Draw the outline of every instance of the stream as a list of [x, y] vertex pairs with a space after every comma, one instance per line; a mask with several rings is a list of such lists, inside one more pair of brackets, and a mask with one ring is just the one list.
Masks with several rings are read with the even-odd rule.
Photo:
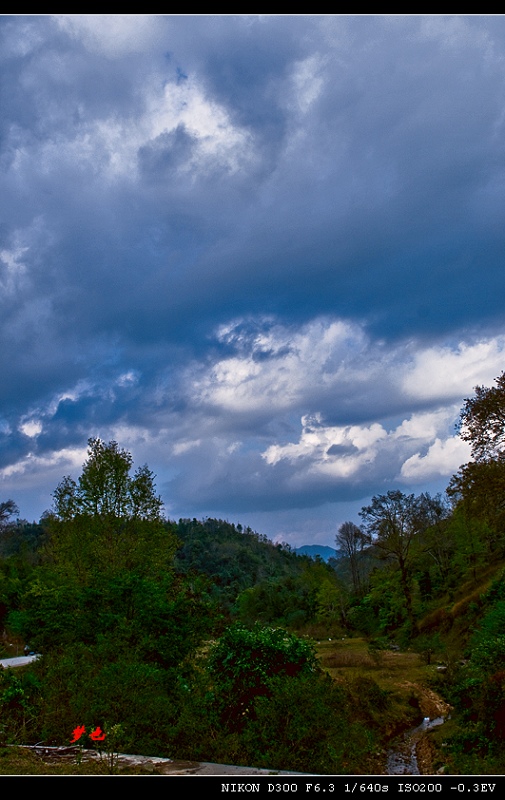
[[391, 775], [418, 775], [422, 774], [419, 768], [417, 756], [417, 745], [427, 731], [444, 723], [445, 718], [441, 716], [433, 719], [426, 717], [420, 725], [408, 731], [395, 741], [394, 746], [389, 749], [387, 759], [386, 774]]

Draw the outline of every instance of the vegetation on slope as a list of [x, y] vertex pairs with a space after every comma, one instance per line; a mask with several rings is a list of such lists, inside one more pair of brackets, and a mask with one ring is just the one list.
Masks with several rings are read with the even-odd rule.
[[[396, 489], [375, 497], [361, 512], [362, 524], [343, 523], [335, 543], [344, 556], [327, 564], [294, 554], [287, 545], [275, 545], [252, 530], [220, 520], [180, 520], [178, 524], [163, 519], [152, 473], [144, 466], [131, 475], [132, 457], [116, 443], [90, 439], [88, 457], [78, 482], [65, 477], [54, 492], [54, 507], [37, 525], [11, 521], [18, 511], [13, 500], [0, 504], [0, 620], [3, 655], [9, 655], [9, 643], [37, 649], [43, 656], [27, 670], [0, 672], [0, 743], [66, 743], [76, 725], [111, 727], [121, 724], [121, 749], [142, 754], [198, 759], [321, 773], [363, 773], [377, 770], [389, 737], [401, 727], [417, 723], [429, 691], [436, 692], [453, 707], [452, 719], [432, 737], [445, 745], [433, 763], [452, 772], [491, 774], [505, 769], [502, 752], [505, 733], [505, 374], [491, 390], [481, 386], [464, 404], [460, 434], [472, 444], [472, 460], [451, 479], [447, 498], [406, 495]], [[310, 641], [323, 636], [334, 641], [319, 645], [318, 660]]]

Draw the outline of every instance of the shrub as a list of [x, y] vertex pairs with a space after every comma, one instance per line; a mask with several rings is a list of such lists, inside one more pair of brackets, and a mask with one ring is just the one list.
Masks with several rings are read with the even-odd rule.
[[228, 628], [210, 653], [208, 667], [214, 681], [217, 695], [224, 706], [223, 710], [224, 718], [229, 724], [242, 726], [243, 718], [250, 710], [256, 696], [270, 694], [269, 684], [272, 678], [284, 676], [289, 677], [314, 674], [318, 669], [314, 648], [311, 644], [280, 628], [261, 627], [258, 623], [252, 629], [239, 624], [234, 624]]

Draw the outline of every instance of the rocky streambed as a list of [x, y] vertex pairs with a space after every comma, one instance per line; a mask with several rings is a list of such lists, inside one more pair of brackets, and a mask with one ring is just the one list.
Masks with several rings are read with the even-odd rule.
[[433, 748], [429, 739], [429, 732], [443, 724], [450, 714], [451, 707], [446, 703], [434, 692], [417, 684], [405, 683], [401, 687], [414, 690], [418, 697], [420, 710], [424, 715], [423, 721], [417, 726], [408, 730], [393, 740], [387, 753], [387, 760], [385, 773], [391, 775], [425, 775], [433, 774]]

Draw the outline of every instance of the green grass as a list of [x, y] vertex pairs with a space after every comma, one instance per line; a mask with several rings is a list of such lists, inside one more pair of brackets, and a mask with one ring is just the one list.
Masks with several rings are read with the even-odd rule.
[[369, 653], [367, 641], [360, 637], [347, 637], [339, 640], [322, 641], [315, 647], [322, 666], [335, 680], [349, 680], [364, 674], [374, 679], [381, 688], [390, 691], [395, 691], [401, 683], [417, 683], [425, 684], [436, 671], [436, 665], [425, 666], [419, 654], [409, 651], [381, 651], [373, 655]]

